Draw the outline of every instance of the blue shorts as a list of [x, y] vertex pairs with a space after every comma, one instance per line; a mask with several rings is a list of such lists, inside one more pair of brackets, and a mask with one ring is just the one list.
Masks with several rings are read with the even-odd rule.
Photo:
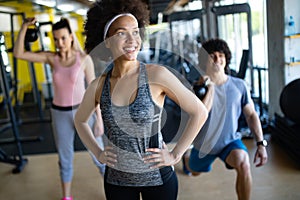
[[247, 148], [243, 143], [241, 139], [237, 139], [239, 140], [236, 140], [227, 145], [219, 154], [211, 155], [213, 154], [208, 154], [201, 158], [199, 158], [199, 151], [194, 148], [191, 151], [190, 157], [189, 160], [189, 165], [190, 169], [196, 172], [208, 172], [211, 170], [211, 166], [215, 159], [218, 157], [223, 161], [228, 169], [234, 169], [229, 165], [225, 161], [227, 157], [232, 150], [239, 149], [246, 150], [244, 151], [248, 152]]

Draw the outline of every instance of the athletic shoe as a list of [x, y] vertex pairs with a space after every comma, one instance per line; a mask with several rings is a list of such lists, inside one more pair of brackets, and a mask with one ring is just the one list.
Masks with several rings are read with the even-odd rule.
[[185, 174], [189, 176], [190, 176], [193, 174], [187, 169], [184, 156], [183, 154], [182, 159], [182, 165], [184, 174]]

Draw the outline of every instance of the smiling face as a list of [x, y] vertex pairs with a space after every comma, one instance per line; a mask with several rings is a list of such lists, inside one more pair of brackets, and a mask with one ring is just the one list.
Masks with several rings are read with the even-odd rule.
[[73, 38], [72, 34], [70, 34], [67, 28], [60, 28], [62, 29], [55, 30], [53, 31], [53, 35], [56, 48], [61, 52], [65, 52], [71, 49], [73, 40]]
[[114, 21], [110, 27], [107, 34], [108, 38], [106, 41], [106, 47], [110, 49], [113, 55], [114, 59], [123, 59], [133, 61], [131, 60], [136, 60], [138, 54], [141, 47], [141, 39], [139, 31], [138, 24], [136, 20], [130, 16], [122, 16]]
[[224, 71], [226, 64], [226, 57], [224, 53], [218, 51], [212, 52], [214, 53], [209, 54], [210, 57], [208, 61], [207, 68], [207, 74], [209, 74], [209, 72], [215, 72]]

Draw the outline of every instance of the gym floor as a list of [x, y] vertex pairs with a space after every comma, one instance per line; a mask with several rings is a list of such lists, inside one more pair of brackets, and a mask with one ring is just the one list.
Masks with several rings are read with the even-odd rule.
[[[60, 199], [61, 195], [57, 162], [57, 155], [53, 153], [37, 154], [25, 156], [28, 160], [27, 164], [20, 174], [15, 174], [11, 173], [14, 166], [0, 162], [0, 199], [19, 200], [25, 200], [40, 199], [47, 200]], [[268, 148], [269, 162], [264, 167], [258, 168], [252, 165], [253, 184], [252, 199], [275, 200], [296, 200], [300, 199], [300, 170], [284, 151], [280, 147], [277, 143], [273, 142], [270, 137], [268, 137], [270, 144]], [[194, 200], [198, 199], [207, 200], [215, 199], [230, 200], [237, 199], [235, 193], [235, 172], [225, 169], [223, 163], [218, 160], [214, 163], [212, 172], [195, 177], [189, 177], [182, 174], [181, 163], [178, 163], [175, 167], [179, 181], [179, 200]], [[90, 200], [105, 200], [103, 188], [103, 180], [86, 151], [82, 150], [75, 153], [74, 170], [73, 193], [75, 199]], [[249, 153], [252, 161], [256, 150], [254, 139], [243, 139], [249, 150]], [[173, 145], [169, 145], [171, 149]]]
[[[61, 193], [60, 182], [58, 168], [58, 161], [52, 134], [50, 121], [42, 122], [37, 117], [36, 105], [24, 104], [21, 109], [19, 115], [22, 123], [19, 127], [20, 137], [34, 137], [38, 136], [42, 138], [40, 141], [26, 142], [22, 143], [22, 147], [24, 156], [28, 161], [24, 168], [20, 173], [15, 174], [11, 173], [15, 166], [10, 164], [0, 162], [0, 199], [19, 200], [32, 200], [38, 199], [49, 200], [60, 199]], [[271, 134], [264, 134], [269, 143], [268, 149], [269, 161], [264, 167], [257, 168], [252, 164], [253, 185], [252, 194], [252, 199], [275, 200], [296, 200], [300, 199], [300, 167], [289, 156], [283, 148], [272, 139]], [[236, 199], [235, 186], [235, 179], [236, 175], [235, 171], [226, 169], [224, 165], [220, 160], [216, 160], [210, 173], [206, 173], [196, 177], [190, 177], [183, 174], [181, 162], [174, 166], [177, 173], [179, 182], [179, 200], [209, 200], [213, 199], [228, 200]], [[80, 200], [104, 200], [103, 179], [91, 159], [78, 137], [76, 135], [75, 142], [74, 178], [72, 187], [74, 199]], [[251, 138], [243, 139], [249, 150], [250, 158], [253, 161], [256, 148], [255, 141]], [[16, 152], [15, 144], [0, 146], [9, 156]], [[0, 140], [8, 137], [12, 135], [10, 130], [0, 133]], [[43, 112], [45, 120], [50, 118], [49, 109], [45, 109]], [[26, 123], [30, 119], [38, 119], [30, 123]], [[170, 122], [173, 126], [166, 128], [169, 129], [174, 128], [174, 124]], [[170, 143], [169, 148], [171, 149], [174, 144]], [[47, 102], [45, 108], [49, 108]]]

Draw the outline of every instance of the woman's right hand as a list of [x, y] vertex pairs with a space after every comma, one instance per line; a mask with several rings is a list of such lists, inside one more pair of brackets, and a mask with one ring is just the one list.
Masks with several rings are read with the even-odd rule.
[[27, 26], [35, 25], [35, 24], [37, 21], [35, 17], [31, 17], [33, 18], [25, 18], [23, 22], [23, 26], [29, 27]]
[[114, 166], [117, 161], [117, 156], [114, 152], [112, 147], [108, 146], [101, 152], [101, 153], [99, 157], [99, 159], [100, 163], [105, 164], [110, 167], [114, 167]]

